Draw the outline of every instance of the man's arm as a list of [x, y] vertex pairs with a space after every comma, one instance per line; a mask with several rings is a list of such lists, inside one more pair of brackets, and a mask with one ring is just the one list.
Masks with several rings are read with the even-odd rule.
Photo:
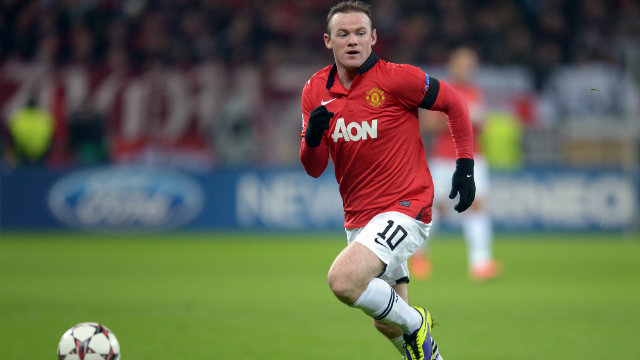
[[301, 146], [299, 153], [299, 158], [307, 174], [315, 178], [319, 177], [327, 167], [329, 154], [327, 145], [324, 143], [316, 147], [310, 147], [306, 144], [304, 139], [302, 139]]
[[307, 94], [309, 87], [308, 83], [303, 90], [302, 103], [303, 114], [302, 117], [302, 139], [299, 154], [299, 158], [306, 172], [311, 176], [317, 178], [323, 173], [328, 164], [329, 151], [326, 138], [324, 134], [329, 127], [329, 123], [334, 114], [328, 111], [324, 105], [311, 110], [311, 103], [307, 99]]
[[449, 85], [432, 77], [431, 84], [420, 107], [430, 110], [441, 111], [447, 115], [447, 121], [455, 146], [458, 159], [464, 158], [473, 159], [473, 132], [468, 107], [463, 97]]
[[448, 116], [447, 120], [456, 150], [456, 169], [452, 178], [452, 187], [449, 198], [453, 199], [460, 192], [460, 198], [458, 203], [453, 208], [459, 212], [463, 212], [472, 204], [475, 197], [475, 182], [473, 176], [473, 132], [468, 107], [463, 97], [451, 87], [447, 84], [436, 79], [432, 78], [430, 86], [420, 106], [430, 110], [435, 110], [443, 112]]

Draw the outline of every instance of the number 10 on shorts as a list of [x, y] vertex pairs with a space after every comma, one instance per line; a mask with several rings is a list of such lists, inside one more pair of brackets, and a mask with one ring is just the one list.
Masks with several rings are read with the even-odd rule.
[[[381, 232], [377, 233], [378, 237], [386, 242], [389, 247], [392, 251], [406, 238], [408, 234], [406, 230], [400, 225], [394, 227], [394, 223], [395, 224], [393, 220], [388, 220], [386, 228]], [[392, 228], [394, 229], [390, 236], [388, 235]], [[374, 240], [379, 243], [378, 238]], [[400, 232], [400, 236], [398, 236]]]

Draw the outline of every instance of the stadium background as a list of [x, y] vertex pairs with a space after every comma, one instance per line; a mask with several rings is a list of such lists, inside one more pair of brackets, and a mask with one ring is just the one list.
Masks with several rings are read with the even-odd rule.
[[[3, 1], [0, 22], [0, 219], [1, 319], [0, 358], [46, 358], [66, 327], [89, 320], [105, 322], [120, 338], [128, 358], [179, 358], [185, 354], [215, 358], [254, 354], [261, 357], [366, 358], [359, 350], [377, 341], [360, 317], [342, 310], [327, 293], [323, 278], [332, 257], [343, 245], [341, 202], [331, 170], [316, 181], [305, 175], [298, 163], [301, 86], [314, 72], [333, 61], [322, 42], [326, 12], [333, 2], [321, 0], [289, 1]], [[441, 314], [443, 355], [448, 358], [537, 358], [534, 342], [559, 359], [581, 358], [588, 354], [627, 359], [640, 356], [640, 349], [631, 336], [640, 318], [640, 249], [638, 236], [640, 200], [640, 4], [632, 0], [600, 1], [402, 1], [372, 0], [379, 39], [373, 50], [387, 61], [414, 63], [436, 77], [444, 77], [446, 57], [454, 47], [467, 44], [479, 52], [481, 63], [476, 79], [486, 92], [489, 117], [515, 126], [520, 136], [508, 145], [508, 162], [493, 157], [491, 210], [497, 230], [496, 254], [508, 267], [503, 279], [483, 287], [470, 284], [464, 275], [464, 246], [454, 223], [440, 232], [434, 245], [436, 271], [431, 282], [416, 285], [414, 298], [427, 298]], [[31, 100], [51, 115], [56, 127], [46, 154], [30, 161], [19, 156], [11, 129], [12, 116]], [[232, 333], [273, 329], [256, 340], [257, 349], [250, 349]], [[355, 337], [355, 347], [326, 323], [323, 314]], [[290, 343], [306, 343], [303, 332], [310, 332], [320, 343], [292, 348]], [[308, 315], [300, 306], [307, 301], [323, 313]], [[291, 302], [282, 306], [273, 293], [285, 292]], [[224, 317], [249, 307], [251, 316]], [[145, 323], [159, 330], [158, 335], [144, 335]], [[103, 286], [108, 295], [86, 289], [85, 285]], [[387, 358], [395, 355], [385, 344], [378, 348]], [[284, 281], [303, 290], [301, 295], [279, 282]], [[504, 342], [485, 335], [498, 331]], [[540, 316], [548, 326], [531, 325]], [[593, 334], [588, 322], [604, 332]], [[477, 298], [472, 305], [462, 298]]]

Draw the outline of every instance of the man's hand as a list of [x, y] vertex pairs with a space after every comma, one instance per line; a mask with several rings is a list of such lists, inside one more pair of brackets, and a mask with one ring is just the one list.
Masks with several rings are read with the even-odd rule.
[[334, 113], [328, 111], [324, 105], [321, 105], [311, 111], [308, 122], [305, 134], [305, 140], [306, 144], [310, 147], [316, 147], [320, 145], [323, 136], [325, 131], [329, 129], [329, 124], [330, 120], [334, 115]]
[[461, 158], [456, 160], [456, 169], [454, 172], [452, 179], [452, 189], [449, 195], [449, 199], [454, 199], [459, 192], [460, 194], [459, 202], [453, 208], [460, 213], [469, 208], [474, 201], [476, 189], [473, 175], [474, 159]]

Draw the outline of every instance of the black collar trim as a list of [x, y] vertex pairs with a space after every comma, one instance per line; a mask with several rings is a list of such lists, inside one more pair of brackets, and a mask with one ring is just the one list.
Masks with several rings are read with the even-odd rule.
[[[356, 74], [363, 74], [372, 68], [378, 62], [379, 58], [376, 54], [372, 52], [365, 62], [361, 65]], [[330, 72], [327, 79], [326, 88], [330, 90], [334, 83], [335, 75], [337, 71], [337, 65], [334, 63]]]

